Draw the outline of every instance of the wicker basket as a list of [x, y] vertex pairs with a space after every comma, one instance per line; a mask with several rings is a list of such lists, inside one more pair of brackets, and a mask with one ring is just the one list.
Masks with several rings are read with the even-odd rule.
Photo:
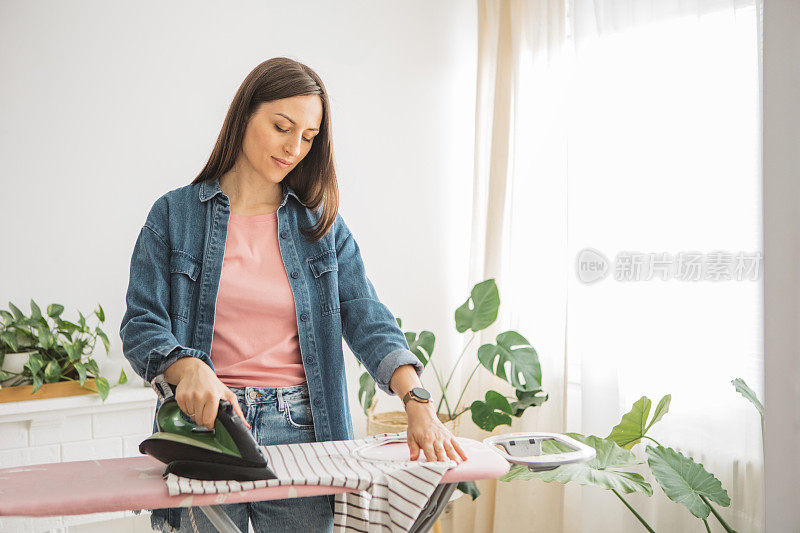
[[[394, 411], [375, 413], [374, 410], [377, 402], [373, 402], [368, 414], [366, 426], [367, 435], [374, 435], [384, 433], [393, 433], [405, 431], [407, 429], [408, 419], [405, 411]], [[438, 416], [442, 422], [453, 435], [457, 435], [459, 418], [451, 420], [447, 418], [447, 414], [439, 413]]]

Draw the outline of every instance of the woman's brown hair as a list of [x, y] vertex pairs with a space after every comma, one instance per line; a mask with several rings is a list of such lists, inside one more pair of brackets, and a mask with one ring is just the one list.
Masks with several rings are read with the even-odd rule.
[[329, 99], [323, 83], [318, 75], [306, 65], [285, 57], [276, 57], [263, 62], [254, 68], [242, 82], [232, 101], [213, 150], [204, 168], [192, 182], [192, 184], [218, 179], [233, 167], [241, 151], [247, 124], [250, 118], [262, 103], [302, 95], [319, 95], [322, 103], [323, 114], [320, 129], [308, 153], [283, 179], [297, 194], [306, 206], [315, 210], [322, 204], [323, 208], [315, 226], [299, 229], [302, 233], [316, 242], [323, 237], [334, 223], [338, 209], [338, 187], [333, 158]]

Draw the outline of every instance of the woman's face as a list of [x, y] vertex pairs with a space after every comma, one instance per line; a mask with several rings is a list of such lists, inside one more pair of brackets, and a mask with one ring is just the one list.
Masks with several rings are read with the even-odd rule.
[[262, 103], [248, 122], [243, 143], [243, 155], [250, 167], [258, 174], [274, 183], [280, 182], [308, 153], [315, 137], [319, 132], [323, 113], [321, 100], [318, 95], [303, 95]]

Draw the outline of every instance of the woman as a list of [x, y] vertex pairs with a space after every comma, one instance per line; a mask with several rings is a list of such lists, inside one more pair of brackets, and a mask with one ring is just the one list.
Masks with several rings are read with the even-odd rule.
[[[313, 70], [288, 58], [273, 58], [257, 66], [245, 79], [234, 98], [208, 163], [191, 184], [168, 192], [155, 202], [134, 246], [126, 306], [120, 330], [124, 353], [137, 373], [148, 381], [160, 373], [175, 386], [178, 406], [198, 424], [212, 428], [220, 400], [229, 400], [261, 445], [354, 438], [348, 403], [341, 343], [342, 336], [385, 393], [402, 396], [408, 415], [408, 443], [412, 459], [418, 459], [421, 449], [430, 460], [467, 459], [456, 440], [440, 422], [418, 379], [423, 367], [411, 351], [391, 312], [380, 302], [364, 268], [358, 245], [338, 211], [338, 189], [333, 160], [329, 101], [323, 83]], [[250, 518], [256, 531], [323, 531], [333, 529], [333, 497], [320, 496], [222, 506], [244, 532]], [[205, 515], [188, 508], [153, 510], [153, 528], [214, 531]]]

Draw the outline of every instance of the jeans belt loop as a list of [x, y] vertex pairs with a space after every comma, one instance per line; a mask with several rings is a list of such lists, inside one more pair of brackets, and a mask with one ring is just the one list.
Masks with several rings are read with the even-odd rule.
[[282, 392], [283, 392], [282, 388], [278, 387], [276, 391], [277, 401], [278, 411], [283, 413], [284, 409], [284, 402]]

